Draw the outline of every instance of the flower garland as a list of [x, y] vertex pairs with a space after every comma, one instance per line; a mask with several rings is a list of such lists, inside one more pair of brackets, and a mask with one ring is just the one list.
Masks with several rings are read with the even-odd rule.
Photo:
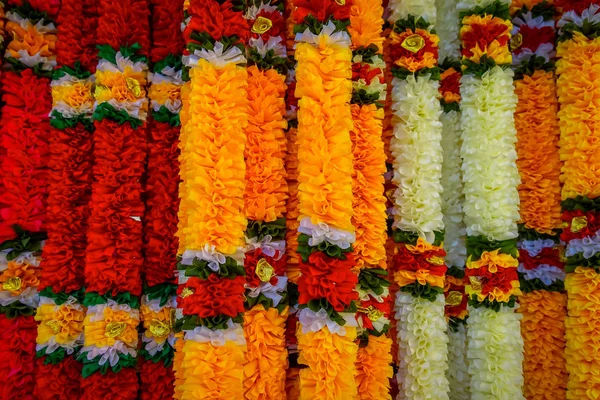
[[[436, 18], [435, 1], [418, 2], [390, 1], [390, 20], [392, 27], [390, 38], [390, 53], [393, 77], [392, 104], [394, 133], [390, 145], [393, 158], [395, 191], [394, 206], [393, 239], [399, 246], [394, 257], [394, 279], [399, 288], [395, 303], [400, 365], [397, 376], [400, 391], [399, 398], [410, 399], [431, 396], [437, 399], [447, 399], [449, 388], [445, 374], [447, 369], [447, 342], [443, 292], [446, 267], [444, 260], [441, 172], [442, 168], [442, 125], [439, 119], [442, 112], [438, 92], [440, 75], [437, 64], [439, 39], [433, 28]], [[425, 373], [429, 378], [425, 380], [421, 378]]]
[[175, 303], [176, 287], [174, 276], [178, 243], [176, 237], [178, 200], [179, 172], [177, 143], [181, 124], [179, 114], [182, 105], [180, 89], [183, 84], [181, 55], [184, 45], [180, 25], [183, 19], [183, 0], [150, 0], [152, 30], [150, 60], [153, 64], [153, 71], [148, 78], [150, 85], [148, 91], [151, 110], [150, 114], [146, 190], [146, 213], [144, 219], [144, 256], [143, 272], [145, 277], [144, 294], [142, 298], [141, 316], [145, 331], [142, 337], [142, 348], [140, 352], [144, 359], [141, 365], [141, 381], [142, 399], [171, 399], [173, 395], [174, 376], [172, 369], [175, 338], [171, 319], [176, 307]]
[[450, 385], [450, 399], [462, 400], [470, 399], [470, 377], [468, 373], [466, 320], [467, 316], [467, 297], [465, 293], [465, 274], [466, 250], [465, 243], [466, 231], [463, 219], [463, 205], [464, 201], [461, 168], [462, 161], [460, 151], [461, 145], [460, 80], [461, 76], [459, 28], [460, 20], [457, 5], [458, 1], [445, 1], [437, 0], [437, 24], [440, 37], [439, 50], [439, 57], [441, 72], [440, 93], [443, 112], [440, 118], [443, 126], [442, 139], [443, 158], [442, 171], [442, 185], [444, 189], [442, 200], [443, 221], [446, 229], [444, 248], [446, 252], [446, 262], [450, 267], [447, 272], [444, 289], [446, 318], [449, 324], [448, 337], [448, 357], [449, 367], [446, 374]]
[[0, 128], [0, 207], [0, 357], [3, 361], [0, 371], [0, 399], [31, 398], [35, 395], [35, 357], [36, 325], [33, 315], [39, 301], [37, 292], [40, 278], [40, 256], [46, 235], [45, 230], [50, 128], [48, 115], [52, 106], [49, 77], [56, 63], [55, 49], [56, 29], [51, 18], [56, 16], [58, 2], [50, 1], [45, 4], [33, 4], [13, 1], [8, 4], [3, 28], [12, 39], [5, 45], [4, 62], [7, 71], [2, 73], [0, 83], [3, 95]]
[[185, 4], [184, 37], [187, 45], [183, 63], [189, 67], [189, 93], [182, 96], [184, 103], [182, 115], [184, 124], [180, 138], [180, 217], [184, 222], [180, 223], [178, 235], [180, 241], [181, 259], [178, 265], [179, 275], [177, 294], [176, 330], [183, 334], [184, 343], [175, 350], [183, 355], [175, 357], [175, 399], [221, 399], [244, 398], [243, 372], [245, 345], [244, 332], [242, 327], [244, 307], [244, 233], [247, 223], [243, 210], [246, 165], [244, 159], [245, 137], [244, 132], [248, 119], [247, 85], [249, 76], [242, 64], [246, 63], [244, 48], [250, 36], [250, 27], [243, 15], [243, 1], [193, 0]]
[[472, 398], [523, 399], [522, 388], [523, 384], [522, 365], [523, 343], [520, 333], [520, 315], [515, 313], [516, 298], [520, 293], [517, 271], [517, 222], [519, 218], [519, 201], [517, 187], [519, 180], [515, 150], [516, 134], [513, 116], [517, 100], [512, 82], [513, 73], [509, 68], [512, 60], [509, 47], [512, 25], [509, 19], [509, 0], [461, 0], [458, 4], [461, 20], [460, 36], [462, 43], [463, 77], [461, 81], [462, 168], [464, 187], [464, 217], [467, 233], [467, 250], [466, 275], [469, 280], [465, 290], [469, 298], [468, 356]]
[[[246, 313], [244, 317], [244, 327], [247, 345], [246, 362], [244, 369], [244, 395], [246, 399], [285, 399], [286, 370], [288, 363], [285, 332], [288, 312], [287, 297], [287, 279], [284, 275], [286, 263], [286, 224], [284, 215], [286, 211], [287, 187], [285, 166], [286, 144], [284, 131], [287, 127], [285, 95], [287, 65], [285, 35], [285, 22], [282, 11], [283, 3], [278, 1], [260, 1], [250, 4], [244, 16], [249, 20], [251, 36], [249, 41], [248, 52], [248, 125], [246, 129], [246, 186], [244, 194], [245, 210], [248, 221], [246, 236], [247, 249], [244, 264], [246, 272]], [[265, 358], [271, 361], [264, 363]]]
[[560, 159], [564, 162], [560, 179], [563, 184], [562, 193], [562, 219], [566, 226], [560, 238], [566, 243], [566, 278], [565, 283], [568, 299], [568, 315], [566, 319], [566, 367], [569, 374], [566, 399], [588, 399], [596, 397], [600, 386], [593, 377], [598, 373], [599, 358], [594, 350], [595, 327], [599, 321], [594, 311], [599, 308], [598, 293], [600, 293], [598, 231], [600, 227], [597, 222], [600, 210], [597, 199], [600, 194], [600, 177], [597, 171], [597, 139], [600, 134], [595, 123], [597, 118], [595, 108], [588, 106], [600, 92], [600, 87], [593, 77], [597, 73], [600, 54], [600, 42], [598, 38], [600, 11], [599, 1], [571, 1], [561, 0], [554, 3], [562, 15], [558, 23], [559, 43], [557, 47], [557, 90], [560, 107], [558, 114], [560, 130]]
[[357, 277], [352, 270], [356, 264], [352, 245], [356, 239], [352, 222], [352, 144], [350, 134], [352, 123], [350, 102], [352, 95], [352, 58], [351, 43], [347, 28], [351, 3], [332, 0], [295, 0], [293, 14], [296, 36], [296, 95], [298, 99], [298, 172], [299, 224], [298, 252], [301, 257], [299, 288], [298, 336], [299, 362], [307, 367], [300, 370], [300, 399], [323, 399], [356, 398], [357, 391], [354, 379], [356, 372], [355, 364], [357, 356], [355, 306]]
[[[82, 304], [83, 294], [87, 224], [92, 181], [92, 116], [94, 101], [92, 90], [94, 81], [93, 76], [97, 61], [95, 50], [96, 6], [94, 1], [63, 0], [58, 17], [58, 25], [56, 49], [58, 69], [53, 72], [51, 123], [53, 130], [49, 148], [50, 152], [47, 221], [48, 239], [44, 247], [42, 256], [40, 286], [40, 302], [35, 319], [39, 322], [37, 339], [38, 377], [36, 384], [36, 396], [40, 399], [52, 399], [57, 397], [78, 398], [80, 394], [80, 384], [81, 364], [75, 359], [83, 343], [83, 323], [86, 311]], [[81, 25], [80, 18], [84, 18], [87, 22]]]
[[145, 165], [146, 133], [145, 124], [148, 106], [146, 98], [149, 40], [149, 8], [146, 0], [103, 0], [98, 3], [98, 27], [96, 33], [99, 61], [95, 72], [94, 137], [94, 179], [92, 190], [85, 272], [86, 290], [83, 304], [87, 309], [84, 325], [84, 344], [78, 359], [83, 362], [82, 399], [114, 398], [137, 399], [139, 386], [136, 371], [138, 343], [138, 325], [140, 321], [139, 298], [142, 288], [141, 276], [142, 258], [142, 217], [144, 209], [141, 195], [142, 189], [141, 180]]
[[381, 1], [355, 0], [350, 10], [348, 30], [352, 40], [353, 62], [352, 67], [353, 89], [351, 103], [351, 110], [354, 126], [351, 132], [354, 170], [352, 190], [354, 195], [352, 224], [356, 230], [356, 241], [354, 245], [356, 257], [356, 266], [359, 270], [359, 282], [356, 288], [360, 302], [357, 317], [359, 326], [358, 333], [361, 343], [357, 356], [357, 368], [356, 383], [360, 399], [385, 399], [389, 397], [390, 379], [393, 373], [391, 365], [391, 339], [386, 336], [390, 325], [389, 283], [386, 279], [387, 271], [385, 243], [387, 239], [386, 228], [386, 214], [384, 190], [385, 156], [382, 137], [384, 111], [382, 102], [387, 98], [384, 71], [382, 25], [383, 6]]
[[515, 120], [517, 131], [517, 163], [521, 177], [521, 183], [519, 187], [521, 219], [519, 249], [520, 254], [519, 273], [523, 295], [519, 297], [520, 306], [518, 310], [523, 316], [521, 328], [524, 345], [524, 395], [529, 399], [545, 399], [549, 394], [552, 398], [566, 399], [567, 375], [564, 356], [565, 341], [564, 322], [566, 315], [566, 299], [563, 293], [565, 274], [559, 257], [558, 230], [561, 224], [560, 216], [560, 160], [558, 152], [559, 127], [556, 115], [558, 108], [554, 75], [555, 10], [553, 5], [540, 1], [534, 1], [516, 8], [514, 2], [511, 8], [513, 23], [511, 46], [516, 79], [515, 83], [518, 99]]

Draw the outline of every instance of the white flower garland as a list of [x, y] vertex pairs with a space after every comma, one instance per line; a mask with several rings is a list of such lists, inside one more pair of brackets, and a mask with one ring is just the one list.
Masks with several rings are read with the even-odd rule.
[[448, 338], [446, 334], [447, 325], [444, 315], [444, 307], [445, 299], [443, 294], [439, 294], [434, 302], [420, 298], [414, 298], [411, 294], [398, 292], [395, 300], [396, 318], [398, 329], [398, 343], [400, 364], [397, 376], [397, 380], [401, 386], [397, 400], [409, 399], [430, 399], [441, 400], [448, 399], [449, 383], [446, 377], [446, 371], [448, 367], [448, 357], [447, 348]]
[[440, 38], [438, 60], [442, 61], [449, 58], [458, 60], [461, 57], [459, 32], [460, 28], [459, 17], [459, 13], [457, 7], [458, 0], [436, 0], [437, 13], [436, 30]]
[[439, 83], [426, 76], [416, 78], [410, 74], [405, 81], [394, 77], [392, 84], [392, 110], [395, 118], [394, 133], [390, 146], [394, 161], [394, 172], [393, 181], [397, 187], [394, 197], [395, 208], [394, 212], [395, 216], [394, 227], [406, 231], [416, 232], [431, 244], [435, 239], [434, 232], [443, 230], [443, 219], [441, 194], [443, 190], [440, 182], [442, 173], [442, 124], [439, 119], [442, 112], [438, 94]]
[[517, 222], [520, 218], [519, 211], [519, 195], [517, 189], [520, 179], [516, 164], [517, 154], [515, 149], [516, 133], [513, 116], [517, 102], [512, 80], [513, 74], [512, 70], [505, 70], [499, 67], [495, 67], [479, 78], [467, 74], [461, 78], [462, 142], [461, 154], [463, 158], [462, 167], [465, 199], [464, 208], [466, 229], [469, 236], [483, 235], [490, 240], [505, 240], [518, 237]]
[[497, 312], [487, 308], [469, 308], [468, 348], [467, 353], [469, 360], [468, 370], [472, 377], [471, 388], [472, 400], [525, 400], [521, 390], [524, 383], [522, 371], [523, 353], [523, 340], [520, 334], [520, 321], [522, 315], [514, 312], [514, 309], [503, 307]]
[[470, 400], [470, 377], [468, 372], [467, 345], [467, 330], [466, 325], [459, 324], [456, 331], [450, 330], [448, 333], [449, 340], [448, 349], [449, 367], [447, 373], [450, 386], [450, 400]]
[[436, 0], [390, 0], [388, 6], [391, 13], [388, 20], [394, 21], [407, 18], [410, 15], [418, 17], [422, 17], [432, 25], [436, 22]]

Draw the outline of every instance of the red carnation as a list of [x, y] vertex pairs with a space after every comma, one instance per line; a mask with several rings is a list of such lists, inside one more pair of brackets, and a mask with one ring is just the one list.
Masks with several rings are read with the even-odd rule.
[[[178, 306], [183, 309], [183, 315], [196, 315], [202, 318], [213, 317], [223, 315], [234, 317], [244, 311], [244, 276], [238, 276], [233, 279], [219, 277], [215, 274], [211, 273], [207, 279], [202, 279], [195, 277], [191, 277], [186, 284], [178, 286]], [[181, 296], [185, 289], [187, 293], [186, 297]]]
[[302, 24], [307, 16], [311, 15], [321, 22], [328, 20], [331, 17], [336, 20], [340, 21], [349, 19], [352, 0], [347, 0], [344, 2], [339, 2], [335, 0], [295, 0], [294, 5], [295, 9], [293, 13], [293, 19], [296, 24]]
[[324, 298], [333, 306], [336, 311], [342, 311], [349, 306], [351, 301], [357, 299], [357, 295], [354, 289], [358, 281], [357, 275], [352, 272], [351, 268], [355, 266], [354, 256], [348, 253], [346, 261], [329, 257], [325, 253], [317, 252], [310, 255], [307, 263], [301, 262], [300, 265], [302, 275], [299, 282], [299, 304], [306, 304], [311, 300]]

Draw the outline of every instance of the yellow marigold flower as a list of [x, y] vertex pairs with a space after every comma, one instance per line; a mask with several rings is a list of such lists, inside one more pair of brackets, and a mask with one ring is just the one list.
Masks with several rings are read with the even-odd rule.
[[166, 307], [161, 308], [159, 312], [156, 312], [146, 305], [142, 305], [140, 309], [141, 317], [145, 331], [145, 335], [149, 338], [153, 338], [156, 342], [161, 343], [167, 339], [172, 330], [172, 315], [173, 309]]
[[437, 252], [443, 250], [443, 244], [436, 246], [432, 244], [421, 238], [418, 238], [416, 245], [406, 245], [407, 250], [414, 254], [421, 254], [425, 252], [433, 251]]
[[84, 324], [84, 346], [92, 346], [101, 347], [114, 345], [118, 341], [122, 341], [127, 347], [134, 347], [137, 345], [138, 337], [137, 327], [139, 323], [138, 318], [133, 318], [128, 311], [120, 310], [114, 310], [106, 305], [100, 320], [95, 321], [99, 317], [93, 314], [89, 314], [85, 317]]
[[78, 82], [52, 87], [53, 106], [56, 106], [60, 101], [71, 108], [78, 110], [84, 107], [92, 109], [91, 108], [94, 102], [94, 98], [92, 92], [93, 83], [90, 81], [78, 81]]
[[146, 74], [143, 72], [134, 71], [131, 67], [127, 66], [123, 72], [101, 71], [96, 71], [96, 86], [94, 96], [99, 103], [108, 101], [113, 99], [119, 102], [133, 102], [146, 96], [145, 87], [147, 83], [146, 78]]
[[368, 346], [359, 348], [357, 356], [357, 369], [356, 382], [358, 389], [358, 395], [357, 399], [364, 400], [389, 400], [389, 380], [393, 375], [391, 350], [392, 344], [392, 340], [384, 335], [379, 337], [371, 335], [368, 338]]
[[518, 260], [510, 255], [503, 253], [499, 253], [499, 248], [490, 252], [488, 251], [483, 252], [480, 259], [476, 261], [473, 261], [470, 255], [467, 261], [467, 268], [471, 269], [475, 269], [484, 267], [488, 268], [489, 272], [494, 273], [498, 272], [498, 267], [505, 268], [518, 267]]
[[79, 337], [83, 331], [83, 323], [85, 315], [85, 311], [75, 309], [67, 305], [56, 306], [51, 304], [42, 304], [37, 310], [35, 320], [39, 322], [38, 329], [38, 335], [36, 340], [37, 344], [44, 345], [54, 337], [57, 344], [62, 344], [71, 343]]
[[6, 269], [0, 273], [0, 286], [2, 290], [7, 291], [13, 296], [17, 296], [24, 292], [27, 289], [33, 287], [37, 287], [39, 283], [40, 271], [38, 267], [35, 267], [27, 263], [19, 263], [15, 261], [9, 261]]
[[164, 83], [156, 83], [149, 86], [148, 92], [148, 96], [151, 100], [155, 101], [160, 104], [164, 104], [168, 101], [174, 102], [180, 99], [180, 86], [172, 83], [162, 82]]
[[34, 25], [29, 24], [26, 30], [17, 23], [10, 21], [6, 22], [6, 31], [16, 39], [9, 42], [6, 56], [17, 58], [20, 58], [19, 50], [25, 50], [29, 56], [38, 55], [51, 59], [55, 58], [55, 47], [57, 36], [49, 33], [43, 34], [37, 31]]
[[429, 270], [421, 269], [416, 271], [401, 270], [394, 273], [394, 279], [397, 284], [401, 287], [417, 282], [421, 285], [425, 285], [428, 283], [432, 286], [443, 288], [444, 286], [444, 276], [432, 275]]

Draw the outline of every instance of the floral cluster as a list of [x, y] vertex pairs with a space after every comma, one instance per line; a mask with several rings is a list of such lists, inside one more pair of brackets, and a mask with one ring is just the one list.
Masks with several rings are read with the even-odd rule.
[[0, 369], [0, 375], [4, 377], [0, 397], [12, 397], [29, 398], [36, 396], [36, 324], [33, 316], [39, 303], [38, 292], [41, 276], [40, 264], [42, 248], [46, 238], [46, 206], [48, 178], [49, 144], [52, 135], [48, 115], [52, 106], [49, 75], [56, 64], [55, 44], [56, 40], [55, 13], [46, 13], [35, 4], [10, 2], [2, 12], [3, 16], [0, 31], [6, 42], [2, 40], [3, 65], [4, 69], [0, 76], [2, 115], [0, 126], [0, 177], [0, 301], [0, 356], [5, 361]]
[[244, 16], [244, 2], [235, 0], [217, 1], [192, 0], [184, 3], [183, 35], [186, 47], [183, 58], [186, 81], [181, 92], [183, 107], [181, 111], [180, 158], [180, 198], [178, 231], [180, 260], [178, 267], [177, 304], [175, 330], [184, 340], [176, 349], [174, 365], [175, 377], [175, 397], [204, 399], [219, 398], [243, 398], [244, 354], [246, 342], [242, 325], [244, 319], [245, 279], [244, 254], [246, 250], [245, 233], [248, 225], [244, 212], [244, 189], [246, 185], [246, 163], [244, 157], [246, 138], [245, 131], [248, 125], [248, 73], [243, 65], [247, 63], [245, 47], [252, 35], [249, 22]]
[[298, 99], [297, 119], [299, 228], [298, 251], [300, 262], [298, 329], [298, 362], [309, 367], [300, 370], [300, 395], [309, 398], [355, 398], [358, 392], [353, 378], [356, 374], [355, 364], [358, 347], [355, 341], [357, 323], [355, 317], [357, 295], [355, 288], [359, 277], [352, 271], [357, 266], [353, 245], [356, 239], [352, 218], [352, 193], [353, 159], [351, 133], [353, 126], [350, 102], [352, 98], [352, 44], [348, 29], [350, 14], [353, 2], [329, 0], [294, 0], [293, 13], [295, 38], [296, 80], [295, 95]]

